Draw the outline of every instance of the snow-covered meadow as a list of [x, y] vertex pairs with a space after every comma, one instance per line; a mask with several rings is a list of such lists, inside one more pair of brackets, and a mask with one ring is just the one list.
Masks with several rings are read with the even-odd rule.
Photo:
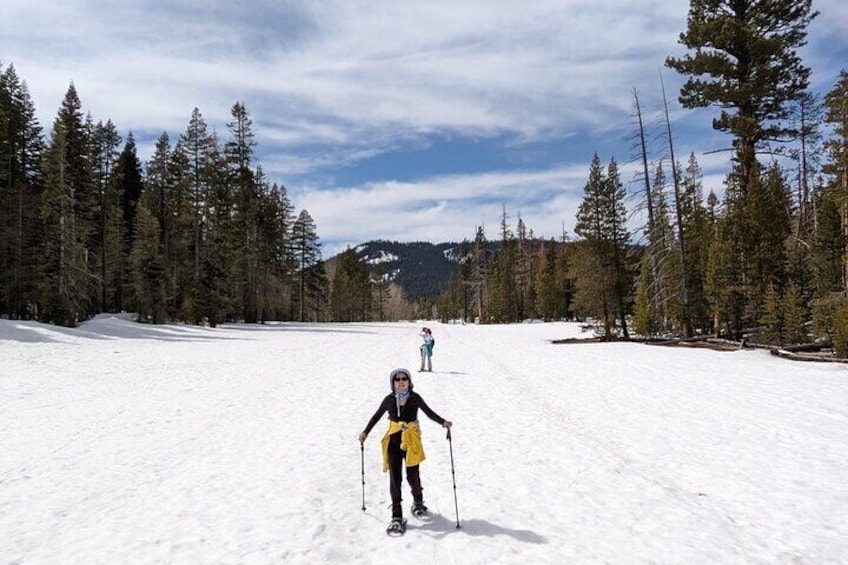
[[[552, 345], [550, 340], [581, 335], [576, 323], [483, 326], [428, 323], [436, 339], [433, 373], [416, 373], [419, 323], [229, 325], [217, 328], [141, 325], [105, 315], [74, 330], [0, 319], [0, 564], [229, 563], [546, 563], [848, 563], [848, 365], [791, 362], [760, 351], [721, 352], [629, 344]], [[365, 513], [362, 508], [360, 432], [388, 390], [388, 372], [401, 365], [412, 369], [415, 388], [438, 413], [452, 421], [456, 500], [444, 430], [428, 420], [421, 421], [428, 459], [421, 465], [425, 500], [436, 515], [427, 524], [410, 517], [407, 535], [392, 539], [383, 533], [389, 518], [388, 478], [382, 473], [378, 441], [386, 426], [379, 424], [365, 445]]]

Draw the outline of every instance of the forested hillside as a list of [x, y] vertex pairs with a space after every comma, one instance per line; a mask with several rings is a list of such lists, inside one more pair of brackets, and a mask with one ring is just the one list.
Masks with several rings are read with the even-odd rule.
[[370, 266], [371, 272], [379, 265], [383, 273], [399, 285], [407, 296], [414, 299], [423, 298], [433, 299], [443, 292], [447, 286], [450, 277], [457, 267], [459, 247], [458, 243], [440, 243], [418, 242], [406, 243], [378, 240], [358, 245], [356, 250], [360, 257]]

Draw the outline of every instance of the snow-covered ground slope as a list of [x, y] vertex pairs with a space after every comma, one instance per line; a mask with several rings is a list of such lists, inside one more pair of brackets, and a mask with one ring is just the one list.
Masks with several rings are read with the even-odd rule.
[[[178, 326], [144, 326], [114, 317], [101, 317], [73, 330], [0, 319], [0, 563], [461, 563], [845, 563], [848, 559], [848, 366], [781, 361], [762, 351], [719, 352], [629, 344], [552, 345], [549, 340], [580, 335], [577, 324], [445, 325], [428, 322], [436, 339], [433, 373], [416, 373], [419, 323], [229, 325], [215, 329]], [[381, 472], [379, 440], [386, 426], [380, 422], [365, 444], [365, 513], [362, 509], [361, 451], [357, 436], [389, 389], [388, 373], [398, 365], [412, 368], [415, 388], [439, 414], [454, 421], [452, 445], [434, 422], [422, 420], [427, 459], [421, 467], [426, 502], [436, 514], [428, 524], [410, 517], [407, 535], [392, 539], [383, 533], [389, 518], [388, 477]], [[450, 470], [453, 445], [456, 499]]]

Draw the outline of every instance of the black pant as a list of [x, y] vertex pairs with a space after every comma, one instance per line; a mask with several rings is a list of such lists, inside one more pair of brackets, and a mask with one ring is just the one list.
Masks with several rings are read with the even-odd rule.
[[[402, 478], [402, 470], [403, 464], [406, 454], [400, 447], [400, 443], [401, 433], [399, 432], [389, 437], [388, 452], [388, 457], [390, 480], [390, 492], [392, 503], [392, 517], [402, 517], [402, 496], [401, 492]], [[420, 479], [419, 466], [406, 466], [406, 472], [407, 480], [411, 488], [414, 502], [418, 503], [423, 502], [422, 490]]]

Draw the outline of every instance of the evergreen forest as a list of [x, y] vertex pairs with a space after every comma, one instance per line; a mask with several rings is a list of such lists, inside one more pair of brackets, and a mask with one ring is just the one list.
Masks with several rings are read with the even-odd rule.
[[[702, 172], [695, 154], [677, 158], [665, 91], [662, 141], [647, 136], [638, 92], [632, 92], [640, 173], [635, 183], [622, 178], [619, 162], [594, 156], [590, 163], [573, 233], [554, 239], [537, 238], [519, 215], [514, 227], [504, 208], [498, 233], [492, 242], [480, 226], [472, 238], [448, 250], [455, 267], [445, 282], [415, 297], [379, 264], [350, 248], [325, 263], [316, 224], [307, 210], [296, 211], [284, 185], [269, 181], [258, 161], [251, 116], [243, 102], [233, 104], [225, 133], [219, 138], [196, 107], [179, 134], [162, 133], [149, 160], [142, 164], [132, 132], [122, 136], [115, 124], [86, 115], [73, 82], [47, 132], [38, 122], [28, 86], [10, 62], [0, 67], [0, 317], [74, 326], [102, 312], [133, 312], [146, 323], [176, 322], [215, 325], [226, 322], [385, 320], [422, 317], [490, 323], [569, 319], [591, 320], [599, 334], [610, 339], [717, 336], [786, 345], [826, 340], [844, 357], [848, 352], [848, 259], [848, 73], [844, 68], [821, 97], [809, 91], [810, 70], [800, 56], [810, 22], [818, 16], [809, 0], [719, 2], [691, 0], [687, 24], [678, 41], [687, 49], [682, 58], [668, 57], [664, 66], [686, 79], [676, 98], [682, 108], [709, 110], [713, 128], [727, 136], [731, 159], [721, 198], [704, 190]], [[630, 220], [636, 211], [647, 219], [633, 234]], [[664, 156], [658, 159], [652, 143], [662, 143]]]

